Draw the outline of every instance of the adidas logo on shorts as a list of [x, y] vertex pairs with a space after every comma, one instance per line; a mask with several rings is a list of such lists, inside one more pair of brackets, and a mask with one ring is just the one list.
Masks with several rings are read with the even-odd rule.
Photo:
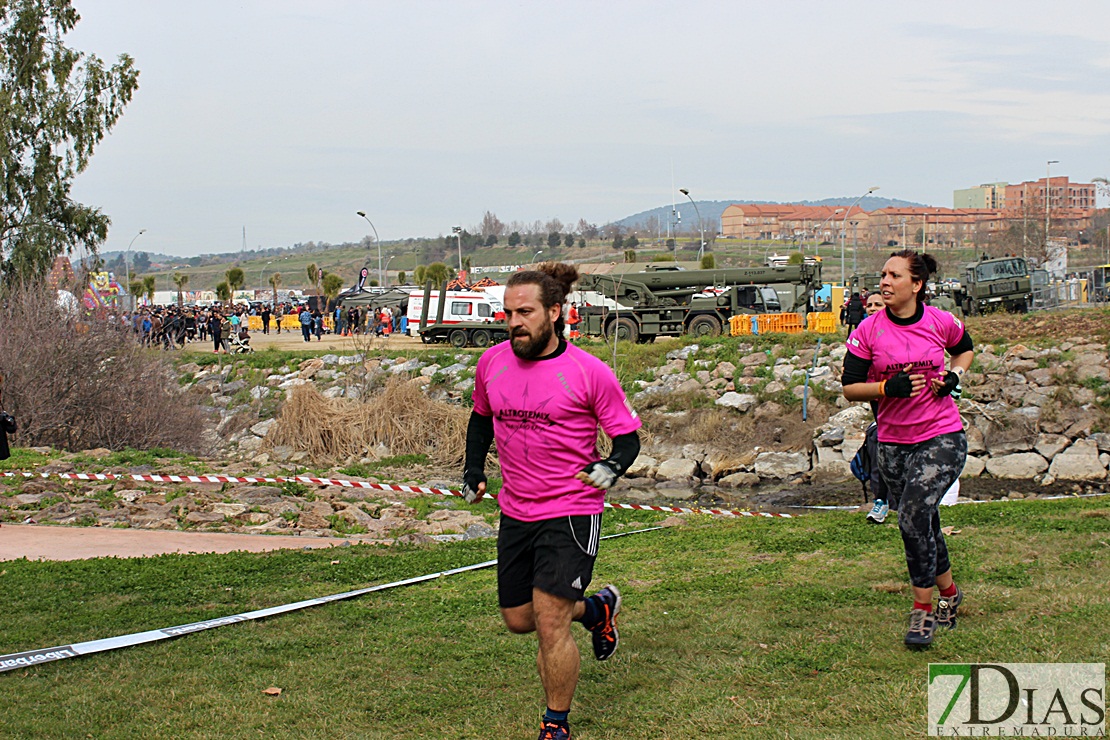
[[577, 577], [571, 584], [571, 588], [578, 589], [582, 589], [581, 577]]

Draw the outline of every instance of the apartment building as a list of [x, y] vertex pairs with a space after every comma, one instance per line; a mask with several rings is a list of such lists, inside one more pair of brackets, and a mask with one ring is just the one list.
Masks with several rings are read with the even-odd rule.
[[954, 209], [993, 209], [1000, 210], [1004, 208], [1005, 195], [1008, 183], [1003, 182], [980, 185], [976, 187], [954, 191]]
[[1016, 217], [1031, 212], [1044, 213], [1046, 206], [1054, 215], [1057, 210], [1079, 209], [1084, 210], [1093, 210], [1096, 206], [1096, 186], [1092, 183], [1071, 183], [1067, 176], [1058, 176], [1006, 186], [1003, 209]]
[[823, 206], [812, 206], [797, 204], [734, 204], [727, 207], [721, 216], [721, 235], [725, 238], [748, 239], [776, 239], [818, 243], [838, 239], [842, 224], [850, 236], [853, 227], [861, 234], [865, 232], [868, 213], [857, 206], [852, 207], [851, 212], [846, 214], [846, 207]]

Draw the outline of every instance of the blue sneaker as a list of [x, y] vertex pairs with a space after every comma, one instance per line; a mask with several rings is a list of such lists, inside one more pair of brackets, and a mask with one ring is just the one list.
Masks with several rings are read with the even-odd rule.
[[867, 520], [877, 524], [880, 524], [884, 522], [889, 512], [889, 506], [883, 499], [876, 499], [871, 510], [866, 516]]
[[616, 617], [621, 607], [621, 595], [616, 586], [609, 584], [597, 593], [590, 597], [600, 609], [601, 617], [600, 621], [589, 629], [592, 634], [592, 641], [595, 658], [600, 661], [607, 660], [615, 651], [619, 643], [619, 635], [616, 625]]
[[571, 738], [569, 727], [566, 723], [560, 723], [549, 721], [544, 721], [539, 735], [538, 740], [570, 740]]

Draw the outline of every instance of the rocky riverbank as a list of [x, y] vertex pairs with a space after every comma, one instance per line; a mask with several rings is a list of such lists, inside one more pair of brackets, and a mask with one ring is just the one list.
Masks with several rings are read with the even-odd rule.
[[[860, 488], [847, 467], [872, 417], [867, 406], [849, 404], [840, 394], [843, 342], [804, 346], [719, 339], [684, 345], [678, 343], [626, 385], [645, 423], [643, 452], [631, 470], [609, 493], [613, 500], [648, 503], [698, 503], [752, 508], [859, 502]], [[337, 403], [368, 403], [390, 383], [411, 384], [436, 402], [465, 406], [473, 385], [475, 353], [445, 350], [393, 357], [382, 353], [331, 354], [267, 367], [256, 359], [180, 364], [181, 392], [194, 394], [214, 420], [206, 435], [215, 450], [209, 459], [184, 461], [170, 457], [139, 466], [117, 465], [107, 449], [64, 456], [46, 449], [45, 470], [181, 473], [224, 472], [230, 475], [286, 475], [307, 469], [322, 476], [458, 488], [458, 464], [393, 449], [381, 439], [368, 439], [361, 453], [342, 460], [313, 460], [306, 449], [271, 443], [287, 395], [304, 386]], [[959, 405], [968, 431], [969, 453], [963, 493], [974, 498], [1025, 497], [1106, 491], [1110, 464], [1110, 435], [1107, 430], [1110, 384], [1106, 343], [1076, 337], [1048, 346], [984, 344], [964, 382], [965, 394]], [[410, 494], [299, 486], [80, 483], [49, 479], [9, 482], [0, 496], [0, 520], [167, 529], [297, 533], [307, 536], [346, 535], [378, 543], [490, 536], [494, 517], [460, 508], [456, 499], [414, 503]]]

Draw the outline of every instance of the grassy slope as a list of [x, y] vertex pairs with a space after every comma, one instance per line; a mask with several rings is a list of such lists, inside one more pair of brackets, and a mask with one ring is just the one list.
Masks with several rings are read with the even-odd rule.
[[[607, 665], [585, 658], [573, 719], [577, 738], [884, 737], [924, 735], [928, 662], [1102, 661], [1110, 650], [1110, 607], [1102, 587], [1110, 577], [1110, 508], [1104, 499], [966, 506], [944, 511], [945, 522], [961, 530], [949, 540], [958, 576], [968, 596], [957, 632], [940, 635], [929, 653], [910, 653], [900, 645], [909, 597], [897, 528], [866, 526], [857, 515], [814, 514], [793, 520], [694, 521], [691, 526], [608, 541], [603, 545], [596, 579], [620, 583], [626, 596], [621, 649]], [[534, 671], [534, 638], [506, 634], [497, 617], [494, 572], [487, 570], [152, 645], [0, 674], [0, 714], [5, 736], [131, 738], [229, 737], [498, 738], [533, 736], [543, 701]], [[172, 625], [431, 572], [492, 557], [491, 540], [426, 549], [374, 549], [219, 556], [202, 555], [63, 563], [5, 562], [0, 575], [1, 653]], [[651, 521], [650, 515], [607, 514], [609, 532], [618, 522]], [[279, 698], [260, 693], [270, 685], [285, 689]], [[576, 627], [580, 644], [588, 656], [587, 635]]]

